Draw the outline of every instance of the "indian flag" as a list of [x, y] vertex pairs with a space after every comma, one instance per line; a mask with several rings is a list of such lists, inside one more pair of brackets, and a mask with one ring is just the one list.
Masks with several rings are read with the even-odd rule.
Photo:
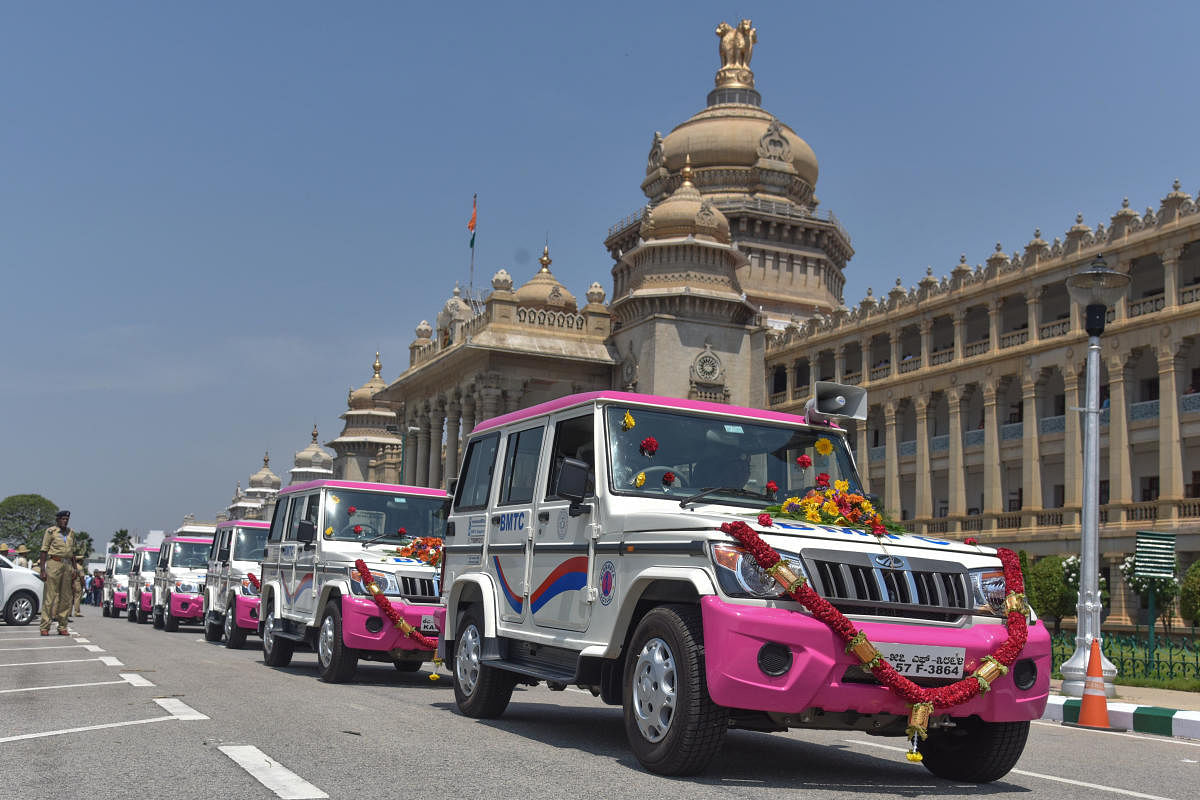
[[475, 240], [475, 235], [477, 219], [477, 194], [473, 195], [472, 212], [467, 228], [471, 235], [469, 246], [472, 250], [474, 248]]

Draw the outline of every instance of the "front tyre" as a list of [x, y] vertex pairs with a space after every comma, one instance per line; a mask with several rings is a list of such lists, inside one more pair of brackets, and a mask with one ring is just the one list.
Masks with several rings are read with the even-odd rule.
[[1005, 775], [1015, 766], [1023, 751], [1030, 728], [1030, 722], [985, 722], [975, 716], [964, 718], [954, 718], [955, 727], [931, 731], [927, 739], [918, 744], [923, 758], [922, 764], [934, 775], [952, 781], [974, 783], [985, 783], [997, 780]]
[[512, 673], [486, 665], [482, 660], [483, 626], [475, 609], [468, 609], [461, 614], [457, 628], [457, 636], [454, 653], [454, 690], [457, 707], [463, 715], [474, 718], [495, 718], [503, 713], [510, 701], [515, 684], [515, 677]]
[[273, 667], [286, 667], [290, 662], [294, 653], [295, 642], [277, 635], [275, 629], [278, 624], [276, 617], [276, 611], [272, 605], [268, 610], [264, 618], [262, 639], [264, 659], [264, 663]]
[[179, 630], [179, 619], [172, 614], [170, 610], [171, 606], [171, 597], [169, 594], [165, 599], [164, 607], [162, 612], [163, 618], [163, 629], [168, 632], [174, 632]]
[[640, 622], [630, 643], [624, 673], [624, 717], [627, 736], [635, 756], [648, 771], [664, 775], [685, 775], [697, 773], [705, 768], [722, 745], [728, 722], [728, 710], [713, 703], [707, 691], [701, 617], [698, 607], [673, 605], [654, 608]]
[[339, 604], [335, 599], [326, 604], [317, 636], [318, 666], [320, 679], [326, 682], [337, 683], [345, 682], [352, 678], [357, 668], [358, 657], [354, 652], [345, 646], [342, 634], [342, 619]]
[[21, 626], [28, 625], [33, 619], [38, 607], [38, 600], [32, 592], [22, 590], [14, 593], [7, 602], [3, 610], [3, 616], [6, 623], [15, 626]]
[[227, 604], [227, 608], [224, 620], [224, 630], [223, 630], [226, 648], [231, 649], [241, 649], [245, 643], [247, 631], [236, 624], [235, 618], [236, 606], [236, 598], [231, 596]]
[[[213, 620], [214, 612], [208, 607], [206, 602], [204, 613], [204, 637], [207, 642], [220, 642], [223, 634], [223, 625], [219, 622]], [[228, 611], [225, 616], [229, 616]]]

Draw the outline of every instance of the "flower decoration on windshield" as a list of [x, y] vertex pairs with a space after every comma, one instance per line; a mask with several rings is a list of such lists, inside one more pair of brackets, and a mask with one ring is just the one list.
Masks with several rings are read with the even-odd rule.
[[349, 506], [347, 509], [348, 514], [352, 514], [356, 513], [357, 509], [356, 506]]
[[407, 534], [406, 528], [400, 526], [397, 530], [398, 535], [402, 536], [406, 536]]
[[630, 412], [626, 410], [621, 424], [623, 430], [628, 431], [635, 427], [636, 423]]
[[340, 498], [336, 495], [331, 493], [329, 496], [330, 501], [335, 504], [340, 503]]
[[849, 485], [848, 481], [844, 480], [836, 480], [833, 484], [834, 489], [839, 492], [843, 493], [847, 493], [849, 490]]
[[884, 517], [864, 495], [832, 488], [810, 490], [804, 497], [796, 496], [789, 497], [777, 506], [769, 506], [763, 511], [774, 513], [776, 517], [804, 521], [809, 523], [861, 528], [879, 536], [887, 535], [891, 529], [903, 533], [901, 528]]
[[653, 457], [656, 453], [659, 447], [658, 441], [652, 436], [649, 436], [641, 441], [639, 449], [642, 455], [649, 457]]
[[399, 556], [418, 560], [431, 566], [440, 566], [443, 552], [443, 540], [436, 537], [418, 537], [413, 539], [408, 543], [397, 548], [396, 552]]
[[815, 481], [816, 486], [823, 489], [829, 488], [830, 484], [830, 476], [826, 473], [822, 472], [816, 476]]
[[830, 439], [825, 437], [817, 439], [813, 447], [820, 456], [829, 456], [833, 451], [833, 445]]
[[765, 487], [767, 492], [772, 495], [778, 492], [778, 486], [776, 482], [772, 480], [767, 482]]
[[642, 488], [644, 485], [646, 480], [646, 476], [644, 472], [639, 472], [634, 479], [633, 483], [636, 488]]
[[676, 476], [673, 472], [669, 471], [662, 476], [662, 483], [664, 487], [669, 487], [674, 484], [676, 480]]
[[353, 532], [356, 534], [361, 534], [363, 530], [362, 526], [360, 525], [355, 525], [353, 528]]
[[758, 524], [764, 527], [771, 527], [773, 524], [773, 520], [770, 514], [764, 513], [758, 514], [757, 520]]
[[806, 454], [801, 454], [796, 459], [797, 466], [803, 469], [811, 467], [813, 463], [811, 457]]

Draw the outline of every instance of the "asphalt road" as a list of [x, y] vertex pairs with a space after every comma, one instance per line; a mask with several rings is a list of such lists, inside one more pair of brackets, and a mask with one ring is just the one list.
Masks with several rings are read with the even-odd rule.
[[[686, 779], [666, 779], [643, 772], [626, 747], [621, 712], [578, 690], [553, 693], [541, 687], [517, 691], [505, 716], [493, 721], [474, 721], [456, 713], [450, 677], [432, 683], [428, 673], [399, 673], [390, 666], [362, 662], [354, 683], [333, 686], [317, 680], [314, 654], [302, 649], [287, 669], [266, 668], [255, 636], [242, 651], [204, 642], [200, 627], [184, 627], [174, 634], [105, 617], [89, 607], [71, 637], [38, 637], [37, 627], [0, 626], [0, 799], [107, 797], [218, 798], [329, 797], [333, 798], [602, 797], [758, 798], [782, 793], [817, 798], [1019, 795], [1023, 798], [1192, 798], [1200, 785], [1200, 741], [1086, 731], [1037, 722], [1018, 768], [996, 784], [976, 786], [943, 781], [903, 759], [903, 741], [841, 732], [731, 733], [721, 754], [703, 775]], [[250, 773], [260, 773], [274, 791]]]

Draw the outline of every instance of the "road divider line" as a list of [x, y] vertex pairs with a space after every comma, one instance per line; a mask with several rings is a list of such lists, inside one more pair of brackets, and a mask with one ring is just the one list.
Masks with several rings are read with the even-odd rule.
[[152, 687], [155, 685], [138, 673], [120, 673], [119, 675], [123, 680], [123, 682], [127, 682], [131, 685], [137, 687]]
[[154, 702], [160, 706], [175, 718], [181, 720], [207, 720], [209, 717], [193, 709], [181, 701], [175, 698], [155, 698]]
[[75, 637], [74, 640], [77, 643], [82, 644], [86, 644], [91, 642], [87, 638]]
[[105, 652], [104, 649], [96, 645], [91, 644], [82, 645], [90, 652], [94, 652], [96, 653]]
[[9, 689], [0, 690], [0, 694], [11, 693], [30, 692], [48, 690], [72, 688], [96, 686], [119, 684], [125, 683], [124, 679], [123, 680], [108, 681], [70, 684]]
[[[1153, 735], [1096, 729], [1085, 727], [1067, 727], [1058, 722], [1039, 720], [1033, 720], [1031, 724], [1055, 729], [1065, 733], [1076, 733], [1078, 732], [1123, 737], [1164, 744], [1200, 747], [1200, 741], [1193, 741], [1161, 735]], [[1200, 713], [1192, 712], [1197, 714], [1200, 719]]]
[[41, 665], [90, 662], [99, 661], [107, 666], [123, 666], [122, 662], [113, 657], [100, 657], [98, 658], [88, 658], [72, 659], [54, 660], [31, 662], [24, 662], [0, 664], [0, 668], [7, 667], [36, 666]]
[[282, 800], [316, 800], [330, 796], [271, 758], [258, 748], [250, 745], [228, 745], [217, 748]]
[[[1170, 798], [1137, 792], [1125, 789], [1039, 773], [1024, 770], [1012, 769], [1009, 774], [1019, 775], [1091, 789], [1147, 800], [1173, 800]], [[898, 752], [908, 752], [908, 748], [888, 745], [860, 740], [846, 739], [845, 741], [852, 744], [883, 749]]]
[[115, 657], [107, 656], [98, 658], [100, 662], [107, 666], [124, 666], [123, 662]]
[[9, 742], [27, 740], [88, 731], [106, 729], [175, 720], [180, 718], [173, 716], [164, 716], [123, 722], [99, 724], [66, 729], [19, 735], [0, 738], [0, 744]]
[[69, 645], [55, 645], [33, 646], [6, 648], [0, 648], [0, 651], [30, 651], [35, 650], [58, 649], [85, 648], [92, 652], [101, 651], [94, 645], [83, 645], [71, 644]]

